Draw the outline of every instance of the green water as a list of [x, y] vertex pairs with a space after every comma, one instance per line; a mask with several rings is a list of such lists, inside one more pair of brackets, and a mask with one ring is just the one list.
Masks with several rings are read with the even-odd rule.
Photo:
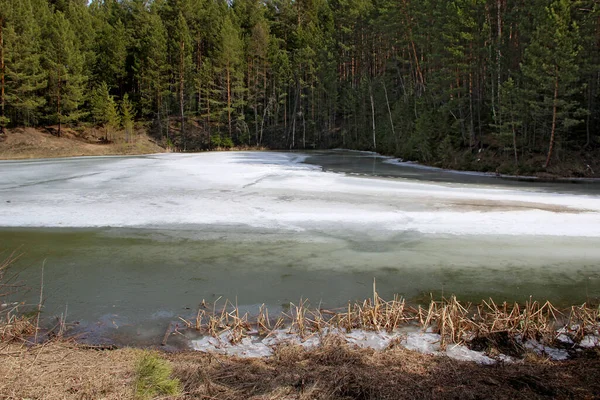
[[498, 300], [525, 300], [530, 296], [566, 305], [600, 297], [600, 250], [595, 239], [532, 237], [525, 241], [518, 237], [425, 236], [417, 233], [394, 234], [383, 232], [362, 235], [343, 231], [288, 233], [227, 227], [211, 229], [197, 227], [187, 230], [103, 229], [0, 229], [0, 242], [5, 249], [18, 249], [23, 254], [13, 267], [31, 290], [19, 296], [31, 305], [38, 302], [42, 268], [44, 264], [44, 315], [49, 324], [54, 316], [67, 312], [69, 321], [100, 332], [107, 337], [123, 334], [130, 340], [149, 340], [160, 335], [168, 321], [193, 316], [201, 300], [211, 303], [220, 298], [236, 302], [245, 309], [254, 310], [264, 302], [275, 312], [282, 306], [303, 298], [326, 307], [341, 307], [348, 301], [370, 297], [374, 278], [380, 295], [387, 298], [399, 294], [413, 301], [427, 301], [431, 292], [436, 296], [455, 294], [464, 300], [477, 301], [491, 296]]

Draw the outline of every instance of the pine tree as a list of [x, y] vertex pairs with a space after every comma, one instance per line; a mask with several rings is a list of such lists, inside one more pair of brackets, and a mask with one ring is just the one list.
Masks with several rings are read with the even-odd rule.
[[93, 92], [90, 101], [92, 108], [92, 114], [96, 123], [103, 126], [105, 130], [105, 141], [109, 141], [112, 140], [111, 135], [118, 126], [119, 124], [119, 116], [118, 116], [116, 103], [113, 96], [110, 95], [109, 88], [106, 82], [102, 82]]
[[241, 95], [243, 90], [241, 73], [242, 59], [242, 42], [240, 36], [239, 28], [233, 22], [230, 15], [227, 15], [224, 22], [221, 33], [221, 46], [220, 63], [225, 75], [225, 91], [227, 104], [226, 108], [229, 138], [232, 138], [233, 124], [233, 115], [237, 107], [242, 106], [242, 99]]
[[157, 11], [157, 6], [154, 2], [148, 9], [142, 1], [135, 1], [130, 23], [137, 28], [131, 31], [131, 46], [129, 56], [131, 69], [133, 73], [133, 82], [132, 86], [136, 91], [132, 98], [140, 115], [145, 118], [152, 118], [158, 122], [159, 130], [162, 136], [162, 114], [163, 99], [167, 90], [168, 80], [167, 49], [167, 33], [164, 25]]
[[[84, 71], [93, 71], [97, 56], [96, 51], [97, 40], [102, 40], [98, 31], [99, 25], [99, 19], [93, 16], [91, 11], [92, 7], [87, 0], [80, 0], [78, 1], [69, 1], [67, 8], [66, 6], [65, 16], [69, 21], [77, 37], [79, 51], [82, 55], [84, 60]], [[34, 2], [41, 0], [30, 0]], [[37, 6], [33, 5], [34, 9]]]
[[[521, 66], [528, 90], [528, 99], [533, 119], [537, 119], [540, 126], [549, 131], [549, 143], [545, 165], [546, 169], [550, 164], [555, 144], [561, 133], [566, 133], [569, 128], [580, 122], [576, 118], [580, 111], [577, 102], [573, 96], [581, 92], [581, 87], [578, 83], [578, 55], [580, 51], [578, 25], [572, 20], [571, 11], [572, 3], [568, 0], [554, 0], [549, 7], [545, 8], [540, 14], [530, 43], [525, 52], [524, 62]], [[550, 120], [550, 128], [544, 122]]]
[[187, 147], [187, 140], [185, 128], [185, 99], [186, 79], [191, 63], [191, 38], [187, 22], [181, 10], [178, 14], [175, 30], [171, 36], [174, 42], [172, 46], [177, 65], [174, 69], [178, 84], [178, 90], [177, 88], [179, 106], [180, 128], [181, 138], [183, 142], [184, 151]]
[[41, 31], [36, 23], [31, 4], [29, 0], [23, 0], [15, 3], [12, 21], [5, 31], [5, 49], [4, 53], [5, 63], [5, 85], [6, 89], [5, 98], [6, 104], [12, 116], [13, 123], [20, 125], [28, 125], [38, 123], [40, 108], [45, 104], [45, 100], [41, 95], [40, 91], [47, 85], [46, 76], [41, 65]]
[[135, 112], [132, 104], [129, 98], [128, 94], [125, 94], [121, 103], [120, 109], [121, 111], [121, 122], [122, 126], [125, 131], [125, 138], [126, 142], [130, 142], [132, 137], [133, 132]]
[[5, 94], [5, 76], [6, 72], [5, 61], [5, 42], [4, 38], [5, 34], [5, 27], [7, 19], [7, 14], [9, 10], [8, 3], [4, 0], [0, 1], [0, 135], [5, 135], [5, 128], [9, 121], [5, 114], [5, 107], [6, 103]]
[[109, 21], [110, 15], [99, 15], [100, 25], [95, 45], [94, 52], [95, 55], [93, 69], [94, 80], [97, 82], [106, 82], [111, 87], [118, 88], [122, 87], [123, 81], [127, 73], [126, 66], [128, 36], [123, 24], [119, 19], [113, 26]]
[[58, 133], [60, 137], [62, 124], [80, 120], [85, 114], [81, 107], [83, 102], [83, 94], [86, 78], [83, 72], [83, 58], [77, 46], [77, 38], [68, 21], [62, 12], [58, 11], [52, 15], [46, 34], [44, 61], [44, 65], [48, 75], [48, 103], [51, 107], [49, 111], [49, 119], [58, 124]]
[[503, 116], [501, 124], [498, 127], [500, 137], [504, 143], [509, 143], [513, 150], [515, 166], [517, 166], [519, 162], [518, 156], [517, 133], [521, 129], [523, 124], [522, 119], [522, 114], [523, 106], [521, 96], [521, 91], [517, 86], [511, 76], [510, 78], [501, 84], [499, 88], [499, 96], [502, 100], [499, 110], [499, 114]]

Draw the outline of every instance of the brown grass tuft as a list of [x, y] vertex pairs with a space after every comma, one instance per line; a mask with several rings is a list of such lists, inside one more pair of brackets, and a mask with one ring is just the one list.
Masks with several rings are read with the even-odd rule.
[[186, 326], [207, 335], [218, 337], [227, 332], [236, 344], [248, 335], [270, 336], [275, 330], [285, 328], [303, 338], [324, 332], [361, 330], [391, 332], [404, 326], [415, 326], [441, 334], [442, 347], [452, 344], [474, 343], [481, 346], [507, 350], [508, 354], [523, 352], [519, 343], [523, 340], [533, 339], [553, 344], [559, 329], [576, 341], [600, 329], [600, 308], [586, 304], [560, 311], [549, 302], [543, 303], [530, 299], [523, 304], [505, 302], [498, 304], [491, 299], [485, 300], [480, 304], [459, 302], [455, 296], [437, 301], [432, 299], [428, 306], [411, 306], [402, 298], [397, 296], [388, 302], [379, 296], [374, 285], [373, 298], [360, 302], [348, 303], [347, 307], [330, 310], [311, 307], [309, 300], [302, 299], [296, 304], [290, 303], [289, 310], [274, 318], [263, 304], [256, 316], [251, 317], [246, 313], [241, 315], [237, 306], [227, 300], [222, 307], [218, 306], [219, 298], [210, 308], [203, 301], [194, 323], [184, 320]]

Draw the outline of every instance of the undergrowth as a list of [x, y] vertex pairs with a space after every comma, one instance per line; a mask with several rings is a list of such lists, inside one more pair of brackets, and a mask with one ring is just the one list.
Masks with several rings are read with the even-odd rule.
[[141, 400], [154, 398], [158, 396], [175, 396], [181, 393], [181, 385], [178, 379], [171, 378], [173, 371], [171, 364], [167, 361], [160, 357], [156, 352], [144, 351], [140, 355], [136, 365], [135, 374], [135, 394], [136, 398]]

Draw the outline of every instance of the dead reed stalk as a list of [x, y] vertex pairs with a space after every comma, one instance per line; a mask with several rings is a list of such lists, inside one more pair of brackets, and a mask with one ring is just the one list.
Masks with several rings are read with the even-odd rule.
[[477, 304], [460, 302], [455, 296], [438, 300], [432, 299], [428, 305], [415, 307], [407, 304], [405, 299], [397, 295], [387, 302], [378, 295], [374, 282], [372, 298], [359, 302], [349, 302], [345, 308], [330, 310], [311, 306], [308, 300], [302, 299], [296, 304], [290, 303], [289, 310], [273, 319], [264, 303], [259, 309], [258, 314], [250, 317], [248, 313], [241, 314], [237, 305], [228, 301], [221, 307], [216, 306], [219, 299], [209, 309], [203, 301], [194, 324], [186, 320], [186, 325], [206, 334], [217, 337], [227, 333], [234, 344], [249, 335], [269, 336], [283, 328], [304, 338], [317, 334], [356, 330], [392, 332], [404, 326], [415, 326], [441, 335], [442, 346], [467, 342], [479, 337], [492, 337], [501, 333], [520, 340], [535, 339], [550, 343], [556, 339], [558, 329], [566, 323], [574, 340], [580, 340], [585, 334], [600, 330], [600, 308], [585, 304], [560, 311], [548, 301], [541, 303], [530, 298], [524, 304], [504, 302], [498, 305], [492, 298]]

